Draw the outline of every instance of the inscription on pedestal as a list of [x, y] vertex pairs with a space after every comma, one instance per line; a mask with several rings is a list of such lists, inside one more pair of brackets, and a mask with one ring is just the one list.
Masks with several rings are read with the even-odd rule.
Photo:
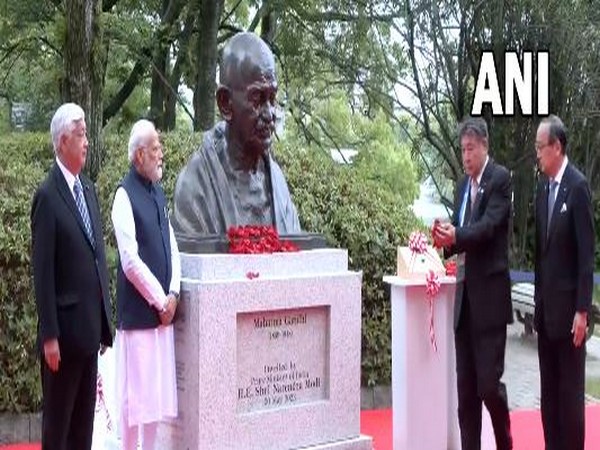
[[329, 352], [330, 306], [244, 313], [237, 313], [237, 413], [244, 413], [292, 406], [309, 402], [325, 400], [329, 398]]

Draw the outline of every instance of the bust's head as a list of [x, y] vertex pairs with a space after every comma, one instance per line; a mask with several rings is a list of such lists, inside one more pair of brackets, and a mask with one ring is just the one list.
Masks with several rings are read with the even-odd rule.
[[275, 73], [275, 62], [273, 54], [265, 42], [253, 33], [239, 33], [230, 39], [223, 50], [220, 71], [220, 84], [217, 90], [217, 103], [222, 117], [229, 123], [230, 136], [245, 152], [256, 156], [261, 155], [269, 150], [275, 125], [275, 114], [277, 87], [277, 81]]

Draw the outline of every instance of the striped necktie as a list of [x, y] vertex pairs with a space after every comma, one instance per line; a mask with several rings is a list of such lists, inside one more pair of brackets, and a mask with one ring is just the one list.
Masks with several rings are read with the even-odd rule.
[[74, 188], [75, 198], [77, 206], [83, 221], [86, 233], [93, 247], [95, 247], [95, 240], [93, 234], [90, 217], [86, 203], [83, 195], [83, 191], [81, 183], [79, 178], [75, 178]]

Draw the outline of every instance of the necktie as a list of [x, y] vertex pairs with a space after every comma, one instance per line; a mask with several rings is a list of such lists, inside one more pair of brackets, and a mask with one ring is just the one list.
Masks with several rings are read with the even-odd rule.
[[471, 201], [471, 210], [472, 210], [474, 205], [477, 194], [478, 188], [478, 184], [476, 179], [471, 179], [471, 189], [470, 193]]
[[85, 230], [88, 237], [93, 246], [95, 246], [95, 242], [91, 225], [91, 221], [89, 215], [87, 207], [83, 194], [82, 186], [79, 179], [77, 178], [75, 179], [74, 190], [76, 203], [84, 224]]
[[547, 236], [549, 232], [551, 220], [554, 206], [556, 198], [556, 190], [558, 186], [558, 182], [554, 180], [549, 183], [548, 201], [548, 205], [547, 228]]

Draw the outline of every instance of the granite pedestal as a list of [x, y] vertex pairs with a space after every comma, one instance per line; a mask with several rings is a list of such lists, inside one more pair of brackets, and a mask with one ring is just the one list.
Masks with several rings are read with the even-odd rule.
[[173, 424], [161, 425], [159, 432], [160, 448], [182, 450], [278, 450], [303, 448], [318, 450], [372, 450], [372, 439], [360, 434], [361, 273], [348, 271], [346, 251], [322, 249], [269, 255], [182, 254], [182, 292], [175, 329], [179, 416]]

